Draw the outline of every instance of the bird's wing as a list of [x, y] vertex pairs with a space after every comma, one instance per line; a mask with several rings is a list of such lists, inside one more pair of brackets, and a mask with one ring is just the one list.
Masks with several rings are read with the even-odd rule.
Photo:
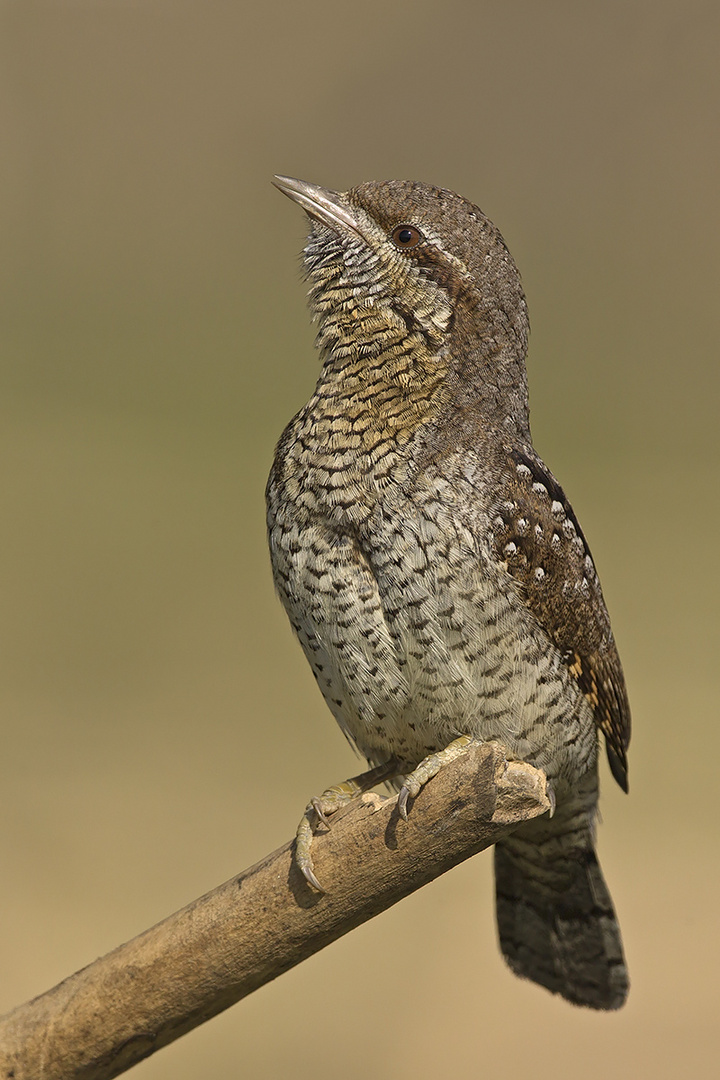
[[589, 548], [572, 508], [554, 477], [535, 454], [514, 449], [508, 451], [509, 482], [493, 512], [493, 528], [498, 557], [507, 565], [508, 572], [522, 585], [525, 602], [563, 655], [565, 661], [593, 709], [597, 725], [604, 734], [610, 768], [619, 785], [627, 792], [627, 753], [631, 725], [629, 705], [623, 672], [598, 578]]

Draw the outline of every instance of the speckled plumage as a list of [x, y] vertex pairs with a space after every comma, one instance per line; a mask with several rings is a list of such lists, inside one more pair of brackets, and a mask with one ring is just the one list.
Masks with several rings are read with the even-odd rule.
[[304, 206], [314, 221], [304, 254], [323, 367], [314, 394], [281, 436], [267, 488], [270, 547], [276, 586], [327, 703], [346, 735], [372, 765], [397, 758], [406, 772], [462, 734], [501, 741], [516, 756], [545, 770], [557, 801], [556, 815], [525, 826], [496, 849], [498, 920], [502, 950], [512, 969], [581, 1004], [616, 1009], [625, 999], [627, 983], [617, 923], [592, 847], [597, 797], [597, 728], [604, 732], [613, 774], [625, 788], [629, 714], [622, 672], [592, 558], [570, 505], [531, 444], [525, 369], [528, 321], [519, 275], [499, 232], [475, 206], [451, 192], [412, 182], [367, 183], [342, 195], [281, 177], [277, 185]]

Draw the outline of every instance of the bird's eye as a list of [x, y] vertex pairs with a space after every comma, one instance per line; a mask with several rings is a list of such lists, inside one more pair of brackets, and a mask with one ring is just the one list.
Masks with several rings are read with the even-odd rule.
[[393, 242], [400, 249], [409, 249], [417, 246], [423, 238], [421, 233], [416, 227], [406, 224], [401, 224], [396, 227], [391, 234]]

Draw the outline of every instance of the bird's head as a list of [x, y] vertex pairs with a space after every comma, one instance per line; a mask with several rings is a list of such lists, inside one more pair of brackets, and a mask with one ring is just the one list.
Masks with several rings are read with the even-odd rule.
[[274, 185], [305, 209], [313, 222], [304, 253], [312, 312], [320, 324], [318, 343], [325, 357], [398, 357], [399, 353], [433, 357], [445, 367], [443, 398], [464, 408], [480, 406], [487, 421], [490, 410], [516, 420], [524, 430], [527, 405], [524, 364], [528, 334], [527, 309], [519, 273], [498, 229], [477, 207], [454, 192], [413, 181], [371, 181], [341, 193], [292, 178], [277, 176]]
[[423, 332], [440, 337], [460, 318], [471, 318], [489, 339], [496, 333], [511, 333], [524, 348], [528, 330], [526, 305], [519, 274], [499, 231], [477, 207], [454, 192], [413, 181], [371, 181], [341, 193], [292, 178], [277, 176], [274, 184], [306, 210], [313, 223], [305, 250], [305, 262], [311, 285], [311, 307], [321, 320], [326, 312], [361, 305], [393, 308], [404, 320], [412, 319]]

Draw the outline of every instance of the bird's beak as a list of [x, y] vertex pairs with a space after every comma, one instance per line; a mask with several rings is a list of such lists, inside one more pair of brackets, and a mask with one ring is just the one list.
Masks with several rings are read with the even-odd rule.
[[351, 208], [345, 203], [342, 195], [332, 190], [290, 177], [275, 175], [273, 183], [279, 190], [301, 206], [308, 214], [336, 232], [346, 228], [362, 237], [361, 227]]

